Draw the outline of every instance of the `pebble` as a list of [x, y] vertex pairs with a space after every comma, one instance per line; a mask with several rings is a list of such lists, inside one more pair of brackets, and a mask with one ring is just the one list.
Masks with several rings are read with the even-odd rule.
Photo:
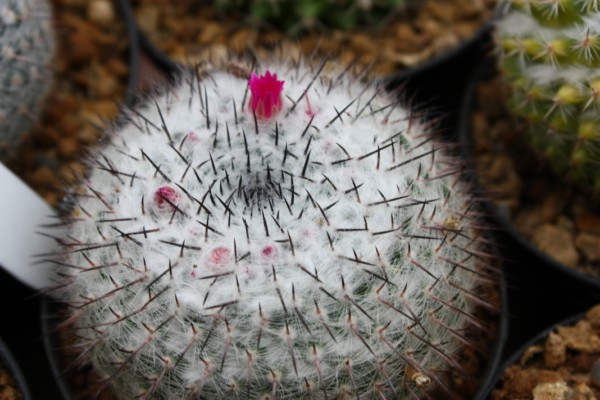
[[509, 176], [510, 172], [514, 170], [512, 158], [507, 155], [500, 155], [492, 159], [492, 164], [488, 168], [487, 176], [493, 181], [499, 181], [507, 179]]
[[582, 232], [577, 235], [575, 240], [575, 244], [580, 251], [584, 254], [588, 261], [595, 262], [600, 261], [600, 235], [591, 234], [586, 232]]
[[373, 46], [372, 37], [365, 33], [358, 33], [350, 36], [350, 40], [351, 46], [359, 52], [369, 52], [367, 53], [373, 52], [376, 48], [376, 46]]
[[203, 28], [200, 32], [197, 37], [197, 42], [200, 44], [207, 45], [215, 42], [218, 38], [223, 37], [226, 33], [224, 29], [223, 30], [223, 25], [214, 21], [209, 21], [204, 24]]
[[581, 383], [576, 384], [572, 398], [568, 400], [597, 400], [593, 390], [587, 385], [585, 383], [581, 382]]
[[137, 22], [139, 29], [143, 32], [153, 32], [157, 31], [159, 24], [160, 11], [160, 7], [158, 6], [148, 4], [142, 7], [138, 7], [135, 11], [136, 22]]
[[67, 159], [71, 159], [76, 158], [79, 154], [80, 146], [76, 137], [67, 137], [63, 138], [59, 141], [58, 148], [58, 154], [60, 158]]
[[82, 34], [81, 31], [73, 31], [68, 38], [68, 47], [71, 51], [71, 60], [77, 64], [84, 64], [90, 60], [94, 58], [98, 51], [98, 49], [92, 38], [87, 34]]
[[574, 235], [576, 231], [574, 221], [564, 215], [560, 215], [557, 220], [556, 223], [557, 226], [562, 229], [569, 232], [570, 234]]
[[600, 330], [600, 305], [596, 305], [589, 310], [586, 315], [586, 318], [590, 323], [593, 329]]
[[575, 266], [579, 260], [579, 255], [575, 247], [573, 238], [568, 232], [552, 224], [543, 224], [536, 229], [535, 229], [532, 240], [537, 247], [543, 252], [560, 262], [568, 266]]
[[118, 57], [114, 57], [109, 59], [106, 63], [106, 67], [110, 73], [120, 78], [127, 77], [129, 70], [129, 65], [122, 59]]
[[555, 368], [565, 363], [567, 359], [566, 344], [562, 337], [555, 333], [550, 333], [547, 338], [544, 344], [544, 361], [548, 367]]
[[596, 387], [600, 387], [600, 361], [596, 361], [593, 366], [590, 375], [591, 381]]
[[112, 2], [107, 0], [90, 0], [88, 4], [87, 13], [88, 19], [99, 24], [104, 26], [108, 25], [114, 21], [115, 15], [115, 11]]
[[90, 69], [88, 73], [89, 77], [88, 76], [90, 90], [92, 95], [100, 99], [111, 99], [115, 92], [118, 91], [120, 83], [118, 78], [109, 71], [107, 67], [99, 64], [94, 64]]
[[248, 45], [254, 42], [256, 33], [249, 29], [240, 29], [232, 35], [229, 39], [228, 43], [230, 48], [235, 52], [241, 52], [248, 47]]
[[558, 333], [564, 340], [568, 349], [578, 351], [591, 353], [600, 351], [600, 338], [593, 330], [590, 322], [586, 320], [580, 320], [573, 326], [559, 326], [557, 330]]
[[540, 215], [542, 222], [548, 223], [552, 223], [556, 221], [558, 217], [564, 209], [567, 197], [562, 193], [551, 193], [545, 197], [542, 202]]
[[558, 382], [546, 383], [541, 383], [536, 386], [533, 391], [533, 400], [569, 400], [570, 394], [572, 394], [572, 388], [571, 390], [563, 380]]
[[578, 229], [581, 231], [589, 233], [600, 234], [600, 215], [588, 212], [578, 215], [575, 222]]
[[427, 10], [436, 20], [441, 21], [447, 23], [451, 23], [458, 18], [458, 7], [450, 3], [441, 3], [437, 4], [431, 3], [427, 3], [423, 6], [427, 8]]

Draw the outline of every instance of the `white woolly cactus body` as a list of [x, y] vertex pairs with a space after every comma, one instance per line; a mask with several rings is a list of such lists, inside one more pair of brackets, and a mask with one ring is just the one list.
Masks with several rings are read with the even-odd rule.
[[507, 0], [505, 4], [505, 16], [497, 22], [499, 44], [502, 48], [501, 69], [512, 90], [510, 105], [514, 114], [526, 121], [528, 126], [528, 139], [535, 149], [548, 158], [555, 171], [577, 183], [590, 192], [600, 193], [600, 69], [600, 3], [596, 0]]
[[434, 387], [444, 387], [443, 370], [461, 371], [456, 357], [468, 340], [468, 329], [481, 325], [474, 315], [475, 303], [486, 303], [479, 296], [480, 283], [491, 276], [484, 240], [478, 234], [476, 204], [460, 180], [461, 162], [447, 155], [426, 126], [377, 85], [365, 85], [346, 73], [336, 75], [292, 61], [260, 65], [248, 82], [248, 73], [238, 66], [184, 74], [179, 84], [129, 113], [126, 123], [114, 131], [105, 147], [98, 150], [72, 213], [67, 218], [68, 231], [60, 240], [65, 252], [60, 256], [61, 291], [72, 308], [71, 319], [83, 354], [122, 398], [209, 399], [322, 399], [419, 397]]
[[51, 70], [50, 66], [55, 47], [51, 7], [47, 0], [3, 0], [0, 4], [0, 156], [6, 148], [15, 146], [22, 135], [28, 130], [40, 111], [40, 104], [49, 89], [51, 78]]

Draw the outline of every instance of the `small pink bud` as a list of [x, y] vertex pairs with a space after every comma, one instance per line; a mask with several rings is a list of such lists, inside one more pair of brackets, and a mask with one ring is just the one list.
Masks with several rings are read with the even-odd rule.
[[230, 256], [230, 251], [226, 248], [222, 247], [218, 247], [211, 251], [210, 256], [210, 260], [213, 264], [218, 265], [222, 265], [226, 264], [229, 260]]
[[171, 203], [176, 204], [179, 199], [179, 193], [174, 189], [168, 186], [163, 186], [158, 188], [154, 195], [154, 201], [159, 208], [164, 208]]
[[277, 253], [277, 249], [274, 247], [270, 245], [268, 245], [262, 248], [262, 253], [263, 257], [267, 258], [271, 258], [275, 257]]
[[199, 141], [199, 138], [196, 132], [192, 131], [190, 131], [187, 136], [188, 136], [188, 140], [192, 142], [195, 142]]
[[277, 80], [277, 74], [272, 74], [268, 70], [265, 75], [259, 76], [252, 72], [249, 82], [249, 85], [251, 93], [251, 107], [257, 118], [265, 119], [269, 119], [276, 115], [281, 110], [283, 101], [282, 91], [283, 89], [284, 81]]

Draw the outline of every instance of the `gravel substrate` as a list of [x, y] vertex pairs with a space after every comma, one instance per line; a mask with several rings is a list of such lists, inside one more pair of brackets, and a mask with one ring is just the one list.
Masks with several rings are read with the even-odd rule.
[[558, 325], [536, 343], [526, 349], [520, 356], [518, 361], [504, 372], [501, 383], [492, 395], [492, 400], [590, 400], [600, 398], [600, 306], [596, 306], [588, 311], [582, 318], [570, 324]]
[[372, 76], [382, 76], [399, 72], [415, 66], [442, 54], [469, 38], [491, 18], [497, 0], [431, 0], [415, 1], [417, 5], [400, 12], [384, 26], [374, 29], [358, 27], [350, 31], [333, 30], [317, 25], [304, 34], [291, 37], [272, 27], [251, 25], [243, 15], [223, 15], [215, 10], [211, 1], [188, 1], [170, 2], [167, 8], [164, 0], [132, 0], [138, 24], [141, 30], [154, 45], [173, 60], [186, 63], [209, 60], [215, 63], [222, 61], [232, 51], [236, 53], [253, 52], [264, 58], [276, 45], [282, 47], [284, 53], [295, 56], [299, 54], [321, 57], [333, 57], [345, 64], [353, 63], [358, 70], [368, 68]]

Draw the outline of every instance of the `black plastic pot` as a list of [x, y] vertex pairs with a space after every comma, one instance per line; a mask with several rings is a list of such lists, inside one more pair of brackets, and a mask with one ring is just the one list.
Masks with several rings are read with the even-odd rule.
[[485, 400], [488, 392], [495, 382], [495, 374], [501, 364], [507, 339], [509, 334], [509, 317], [508, 294], [506, 278], [502, 266], [499, 272], [499, 289], [498, 287], [501, 303], [496, 322], [496, 339], [490, 353], [480, 382], [479, 389], [474, 396], [472, 400]]
[[25, 380], [25, 378], [16, 360], [7, 346], [1, 338], [0, 340], [0, 371], [3, 371], [8, 374], [13, 382], [14, 386], [23, 396], [23, 400], [30, 400], [32, 399], [29, 388]]
[[481, 69], [473, 76], [466, 89], [459, 113], [456, 135], [460, 143], [462, 155], [468, 165], [468, 169], [476, 191], [482, 200], [483, 207], [491, 224], [497, 227], [496, 234], [498, 240], [500, 253], [505, 260], [505, 269], [508, 286], [508, 305], [510, 312], [510, 332], [507, 338], [504, 360], [537, 332], [556, 321], [574, 314], [580, 310], [589, 308], [600, 301], [600, 281], [577, 271], [560, 263], [543, 253], [521, 233], [516, 228], [506, 215], [497, 208], [479, 183], [472, 152], [471, 129], [471, 118], [477, 85], [483, 81], [492, 77], [495, 69], [496, 60], [490, 58], [483, 63]]
[[405, 92], [404, 96], [412, 103], [442, 114], [444, 118], [440, 126], [454, 127], [457, 121], [456, 116], [466, 87], [493, 46], [492, 37], [494, 20], [492, 19], [480, 27], [469, 39], [439, 55], [417, 66], [400, 72], [394, 75], [384, 78], [385, 87], [390, 90], [401, 88]]
[[138, 31], [133, 12], [129, 0], [115, 0], [117, 4], [119, 11], [127, 26], [127, 35], [129, 39], [129, 58], [128, 62], [129, 68], [129, 78], [126, 95], [124, 101], [125, 104], [133, 104], [137, 97], [139, 81], [140, 58], [141, 56], [140, 38], [138, 35]]
[[[534, 245], [515, 227], [511, 220], [494, 205], [479, 182], [474, 166], [471, 135], [471, 115], [475, 100], [476, 85], [494, 74], [491, 66], [495, 64], [494, 59], [489, 59], [474, 75], [468, 84], [463, 99], [459, 115], [459, 122], [457, 128], [457, 134], [461, 147], [462, 156], [471, 167], [472, 179], [479, 193], [483, 195], [484, 199], [483, 203], [488, 213], [506, 236], [510, 243], [510, 247], [517, 246], [530, 255], [536, 260], [535, 265], [543, 268], [543, 274], [538, 277], [544, 277], [544, 281], [548, 282], [551, 278], [560, 280], [560, 284], [567, 287], [574, 286], [575, 294], [582, 296], [582, 290], [593, 298], [600, 299], [600, 280], [568, 267], [545, 254]], [[533, 273], [540, 273], [536, 267]]]
[[63, 361], [61, 355], [64, 345], [60, 343], [59, 337], [56, 330], [60, 320], [60, 304], [49, 298], [44, 298], [41, 303], [40, 313], [41, 315], [41, 329], [43, 337], [43, 342], [49, 366], [49, 370], [55, 382], [61, 400], [73, 400], [77, 398], [67, 379], [67, 371], [69, 366]]

